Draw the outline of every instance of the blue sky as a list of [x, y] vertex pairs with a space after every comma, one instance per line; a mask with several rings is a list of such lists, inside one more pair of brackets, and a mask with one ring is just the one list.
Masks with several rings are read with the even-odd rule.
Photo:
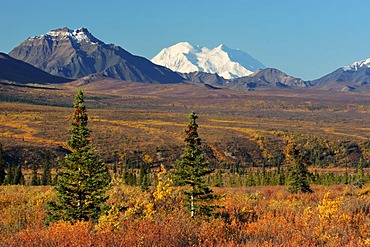
[[185, 40], [195, 45], [212, 48], [222, 43], [231, 48], [238, 48], [248, 53], [269, 67], [277, 68], [290, 75], [308, 80], [318, 78], [342, 66], [370, 57], [370, 30], [369, 25], [370, 1], [364, 0], [225, 0], [125, 0], [121, 1], [71, 0], [56, 1], [50, 0], [0, 0], [0, 51], [7, 53], [28, 37], [46, 33], [50, 30], [66, 26], [72, 29], [86, 27], [98, 38], [107, 43], [114, 43], [134, 54], [151, 58], [163, 48]]

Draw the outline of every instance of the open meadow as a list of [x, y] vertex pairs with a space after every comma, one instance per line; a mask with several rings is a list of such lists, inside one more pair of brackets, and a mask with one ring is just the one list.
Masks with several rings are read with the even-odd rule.
[[[346, 151], [353, 153], [352, 157], [357, 163], [360, 156], [369, 157], [365, 149], [369, 147], [370, 131], [370, 98], [368, 94], [361, 94], [341, 92], [298, 90], [278, 90], [272, 91], [240, 92], [208, 88], [202, 85], [159, 85], [119, 82], [123, 84], [113, 90], [108, 86], [104, 87], [104, 83], [88, 85], [84, 87], [93, 143], [106, 161], [112, 163], [116, 154], [121, 156], [134, 151], [149, 154], [154, 160], [159, 150], [167, 163], [175, 161], [183, 146], [183, 133], [188, 114], [194, 110], [199, 116], [199, 132], [209, 157], [217, 163], [238, 162], [248, 166], [261, 164], [264, 153], [281, 153], [289, 139], [305, 139], [323, 149], [332, 148], [331, 155]], [[77, 88], [70, 87], [63, 90], [2, 86], [0, 110], [0, 139], [7, 154], [22, 162], [41, 159], [34, 150], [51, 149], [53, 153], [63, 152], [62, 148], [69, 137], [68, 129], [71, 116], [73, 99]], [[344, 165], [343, 157], [338, 156], [337, 165]], [[322, 159], [328, 158], [325, 149], [322, 153]]]

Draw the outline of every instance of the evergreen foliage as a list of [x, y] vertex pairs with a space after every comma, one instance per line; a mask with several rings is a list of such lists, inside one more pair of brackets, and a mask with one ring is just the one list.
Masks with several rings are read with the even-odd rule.
[[59, 160], [61, 169], [58, 173], [58, 177], [56, 191], [57, 200], [48, 203], [49, 211], [47, 214], [49, 222], [60, 220], [74, 222], [82, 220], [85, 221], [92, 220], [96, 222], [102, 212], [104, 202], [108, 199], [104, 195], [110, 181], [110, 177], [106, 166], [95, 152], [95, 148], [89, 142], [90, 131], [87, 126], [88, 121], [88, 117], [84, 102], [83, 91], [80, 89], [74, 100], [74, 111], [73, 118], [71, 122], [71, 138], [67, 142], [68, 147], [72, 153], [66, 155], [64, 160]]
[[17, 185], [24, 185], [25, 181], [24, 176], [22, 172], [22, 168], [21, 164], [19, 165], [18, 165], [14, 171], [14, 178], [12, 184]]
[[40, 185], [40, 180], [38, 176], [38, 170], [36, 164], [33, 164], [32, 167], [32, 173], [31, 184], [32, 186], [36, 186]]
[[0, 185], [3, 184], [4, 184], [6, 176], [6, 171], [5, 173], [6, 165], [4, 157], [2, 143], [0, 143]]
[[45, 161], [43, 165], [43, 171], [41, 180], [41, 184], [44, 185], [51, 185], [52, 183], [51, 168], [50, 159], [50, 155], [51, 154], [47, 153], [45, 159]]
[[123, 177], [123, 180], [126, 185], [135, 186], [136, 186], [137, 180], [135, 172], [131, 171], [130, 171], [127, 169], [125, 169], [125, 170], [122, 177]]
[[209, 168], [209, 164], [205, 160], [205, 156], [200, 148], [201, 144], [201, 140], [197, 132], [198, 126], [196, 122], [197, 116], [193, 111], [189, 116], [189, 122], [185, 131], [185, 147], [179, 160], [176, 161], [175, 167], [174, 178], [177, 184], [190, 186], [190, 189], [183, 191], [187, 197], [187, 203], [190, 208], [192, 218], [196, 214], [209, 216], [213, 214], [213, 209], [218, 206], [210, 205], [210, 202], [220, 197], [214, 196], [212, 190], [206, 185], [205, 176], [210, 174], [214, 171]]
[[364, 186], [365, 182], [365, 175], [363, 170], [364, 164], [363, 159], [360, 159], [360, 161], [357, 168], [357, 178], [355, 182], [352, 184], [355, 186], [361, 188]]
[[293, 144], [291, 147], [290, 151], [290, 155], [292, 159], [292, 163], [290, 167], [289, 166], [288, 183], [288, 191], [292, 193], [312, 193], [313, 191], [310, 187], [308, 181], [310, 173], [309, 173], [307, 168], [308, 162], [301, 153], [297, 146]]
[[146, 163], [142, 163], [140, 169], [140, 187], [141, 191], [149, 191], [150, 181], [149, 182], [150, 165]]
[[13, 184], [14, 182], [14, 170], [12, 166], [9, 166], [7, 170], [5, 179], [4, 184], [9, 185]]
[[213, 185], [216, 187], [223, 187], [223, 185], [224, 185], [222, 172], [219, 168], [216, 172], [215, 176], [213, 180]]

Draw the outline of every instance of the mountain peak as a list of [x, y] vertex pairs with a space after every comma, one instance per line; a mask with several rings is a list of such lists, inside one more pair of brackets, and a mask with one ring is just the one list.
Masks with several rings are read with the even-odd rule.
[[310, 84], [316, 86], [314, 87], [327, 90], [342, 91], [347, 91], [370, 92], [370, 84], [368, 83], [370, 80], [370, 58], [355, 62], [347, 66], [341, 67], [330, 73], [310, 82]]
[[53, 30], [50, 31], [53, 32], [61, 32], [59, 33], [66, 32], [70, 32], [71, 30], [67, 27], [62, 27], [64, 28], [60, 28]]
[[261, 63], [246, 53], [239, 50], [231, 49], [222, 44], [213, 49], [210, 49], [206, 47], [194, 46], [187, 42], [181, 42], [166, 48], [165, 48], [150, 60], [155, 63], [169, 68], [182, 73], [188, 73], [198, 71], [202, 72], [215, 73], [227, 79], [235, 78], [249, 75], [259, 68], [265, 68], [265, 66]]
[[169, 50], [172, 52], [185, 53], [193, 52], [194, 51], [196, 47], [195, 47], [191, 44], [188, 42], [180, 42], [176, 44], [167, 48]]
[[35, 37], [31, 37], [27, 40], [41, 39], [56, 40], [66, 40], [68, 39], [75, 43], [87, 42], [90, 43], [94, 44], [99, 43], [104, 43], [98, 39], [91, 34], [88, 30], [87, 28], [83, 27], [74, 30], [70, 29], [67, 27], [62, 27], [64, 28], [60, 28], [52, 30], [43, 35], [33, 36]]
[[343, 67], [343, 70], [346, 71], [356, 71], [363, 67], [370, 68], [370, 58], [367, 58], [367, 59], [355, 62], [350, 65], [346, 66]]
[[220, 49], [222, 50], [227, 49], [231, 49], [229, 48], [224, 44], [221, 43], [221, 44], [216, 47], [215, 49]]
[[188, 42], [180, 42], [172, 46], [181, 47], [181, 46], [188, 47], [193, 47], [193, 45]]

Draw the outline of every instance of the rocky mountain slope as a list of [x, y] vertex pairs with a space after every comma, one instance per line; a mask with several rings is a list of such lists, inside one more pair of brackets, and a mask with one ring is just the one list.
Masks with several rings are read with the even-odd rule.
[[346, 91], [355, 91], [370, 92], [370, 58], [365, 60], [359, 61], [347, 66], [342, 67], [314, 81], [310, 82], [316, 88], [325, 90]]
[[266, 69], [259, 70], [249, 76], [238, 78], [230, 81], [228, 88], [239, 90], [253, 90], [259, 88], [305, 88], [310, 86], [308, 83], [299, 78], [292, 77], [281, 71], [277, 69], [273, 68], [268, 68]]
[[247, 76], [228, 80], [221, 77], [216, 74], [213, 74], [201, 72], [195, 72], [182, 74], [184, 78], [185, 78], [189, 81], [197, 83], [202, 83], [216, 87], [221, 88], [226, 88], [235, 90], [240, 91], [248, 91], [260, 89], [275, 88], [305, 88], [310, 87], [309, 83], [304, 81], [301, 79], [290, 76], [283, 72], [277, 69], [271, 68], [265, 68], [257, 71]]
[[42, 70], [22, 61], [15, 59], [4, 53], [0, 53], [0, 80], [22, 83], [39, 83], [43, 84], [48, 83], [63, 83], [71, 81], [65, 78], [51, 75]]

